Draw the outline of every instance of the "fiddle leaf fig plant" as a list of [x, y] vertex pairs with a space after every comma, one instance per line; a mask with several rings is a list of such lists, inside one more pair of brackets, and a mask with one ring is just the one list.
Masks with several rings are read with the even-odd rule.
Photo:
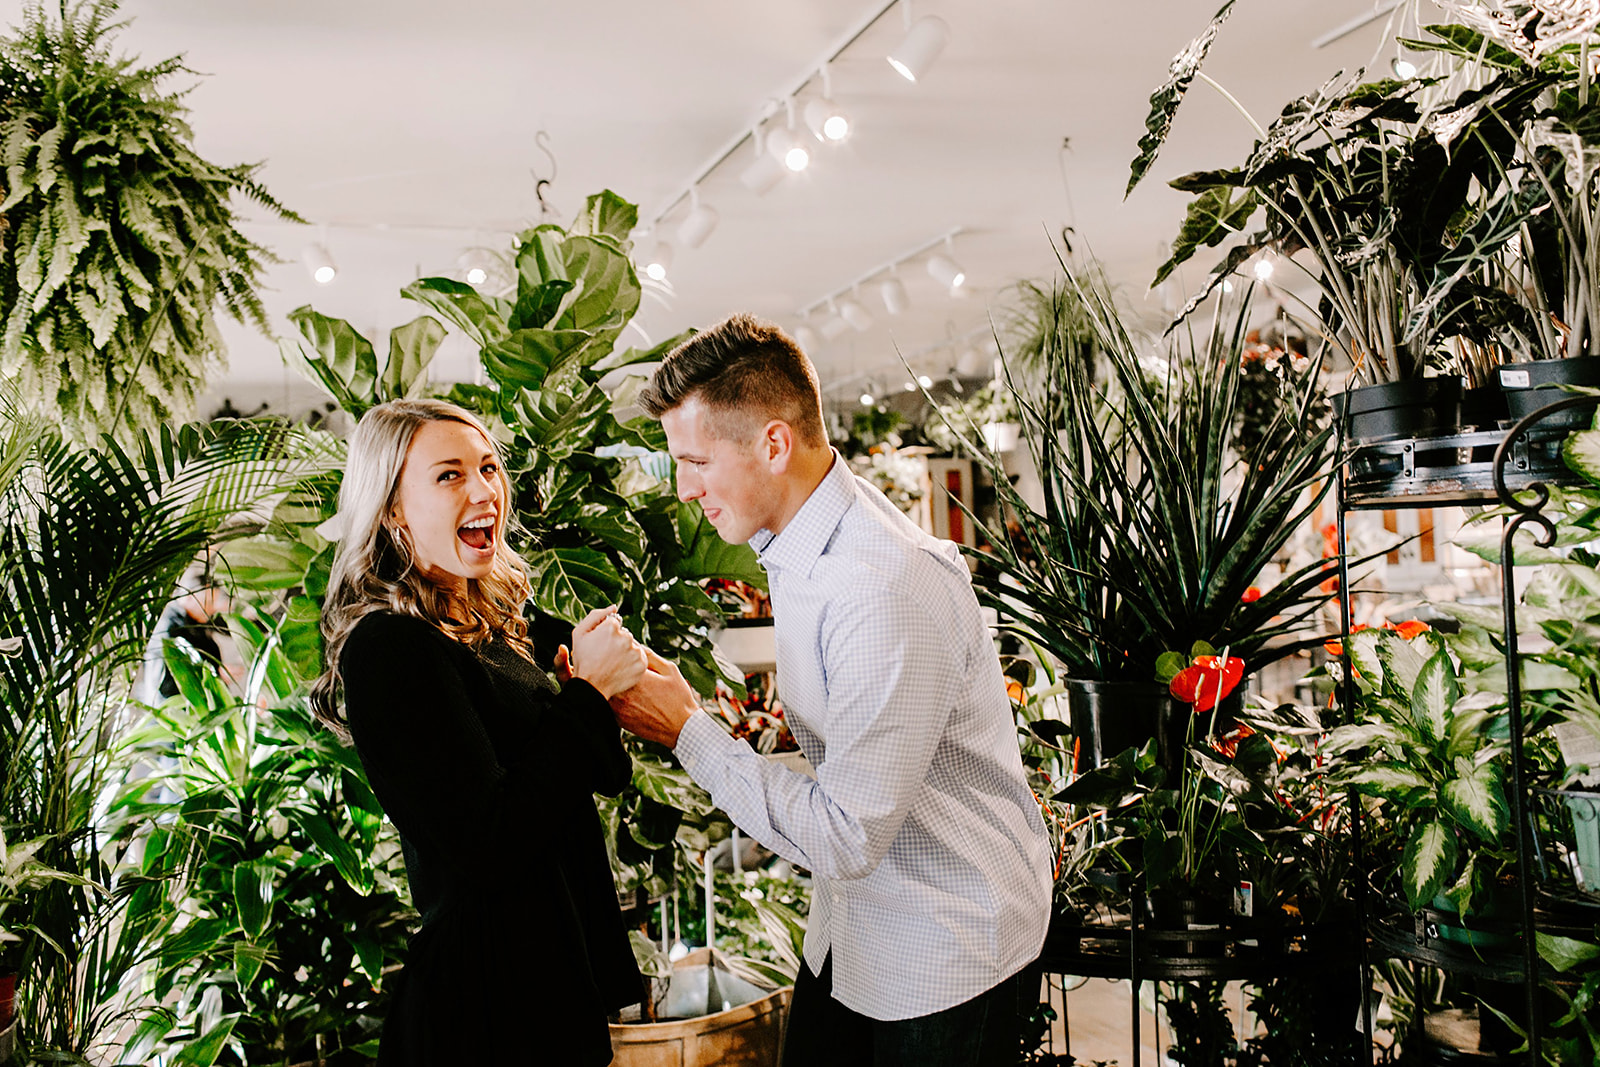
[[[479, 414], [502, 445], [517, 501], [517, 547], [531, 567], [535, 613], [530, 627], [543, 662], [549, 662], [566, 629], [593, 608], [614, 604], [637, 639], [676, 662], [691, 685], [709, 697], [720, 679], [742, 693], [743, 678], [716, 658], [706, 630], [722, 620], [722, 611], [701, 587], [706, 578], [733, 579], [765, 588], [765, 577], [748, 546], [723, 543], [696, 507], [676, 500], [663, 430], [631, 404], [644, 378], [625, 369], [659, 359], [687, 335], [672, 336], [648, 348], [617, 349], [617, 343], [638, 309], [642, 290], [628, 252], [638, 210], [609, 190], [591, 197], [570, 228], [543, 224], [519, 234], [511, 254], [516, 284], [506, 295], [483, 292], [449, 278], [423, 278], [402, 291], [478, 345], [486, 384], [453, 386], [444, 397]], [[353, 416], [392, 396], [427, 392], [423, 375], [437, 343], [431, 316], [408, 325], [380, 370], [374, 347], [347, 324], [304, 307], [293, 315], [303, 337], [283, 342], [290, 358], [308, 369]], [[660, 789], [668, 753], [632, 740], [635, 748], [635, 785], [608, 810], [620, 887], [634, 888], [684, 825], [703, 835], [720, 819], [702, 793]]]

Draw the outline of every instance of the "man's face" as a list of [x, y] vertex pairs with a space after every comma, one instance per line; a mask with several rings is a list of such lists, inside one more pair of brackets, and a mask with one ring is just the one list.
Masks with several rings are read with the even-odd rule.
[[661, 420], [677, 470], [677, 493], [680, 501], [699, 501], [706, 517], [723, 540], [731, 544], [746, 542], [763, 528], [771, 528], [781, 495], [762, 435], [758, 432], [750, 441], [725, 440], [712, 434], [712, 417], [699, 396], [694, 395], [662, 416]]

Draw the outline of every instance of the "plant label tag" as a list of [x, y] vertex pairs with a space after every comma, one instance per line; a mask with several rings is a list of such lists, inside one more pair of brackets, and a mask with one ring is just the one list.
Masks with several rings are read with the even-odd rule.
[[1240, 881], [1234, 890], [1234, 914], [1245, 917], [1253, 917], [1253, 884], [1249, 881]]
[[1525, 370], [1514, 370], [1502, 368], [1499, 373], [1502, 387], [1507, 388], [1527, 388], [1531, 385], [1529, 372]]

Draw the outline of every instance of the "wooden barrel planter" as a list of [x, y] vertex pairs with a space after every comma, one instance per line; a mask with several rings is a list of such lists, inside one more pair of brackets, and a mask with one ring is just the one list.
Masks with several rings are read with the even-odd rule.
[[784, 987], [757, 1001], [703, 1017], [644, 1024], [612, 1024], [610, 1029], [614, 1054], [613, 1067], [777, 1067], [788, 1005], [793, 987]]

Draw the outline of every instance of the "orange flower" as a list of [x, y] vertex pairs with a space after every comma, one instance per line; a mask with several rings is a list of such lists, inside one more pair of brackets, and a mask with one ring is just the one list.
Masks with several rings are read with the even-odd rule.
[[[1341, 639], [1333, 639], [1325, 642], [1324, 647], [1325, 651], [1331, 656], [1339, 657], [1343, 655], [1343, 647]], [[1351, 631], [1352, 634], [1369, 629], [1369, 626], [1365, 624], [1356, 624]]]
[[1021, 682], [1014, 679], [1008, 679], [1006, 686], [1008, 696], [1015, 704], [1020, 705], [1025, 703], [1026, 696], [1024, 688]]
[[1241, 601], [1244, 603], [1252, 603], [1260, 599], [1262, 592], [1259, 587], [1251, 585], [1241, 594]]
[[1403, 639], [1410, 640], [1431, 629], [1429, 625], [1419, 620], [1410, 620], [1388, 628], [1396, 630]]

